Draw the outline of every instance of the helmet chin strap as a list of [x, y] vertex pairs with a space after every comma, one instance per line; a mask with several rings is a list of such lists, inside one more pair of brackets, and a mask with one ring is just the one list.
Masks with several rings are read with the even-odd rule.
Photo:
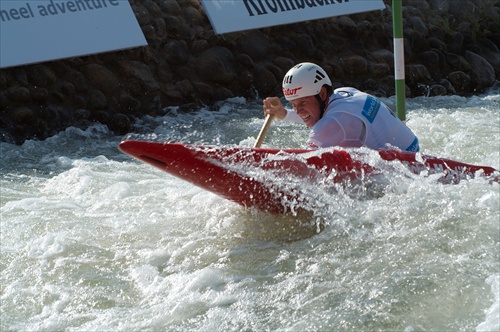
[[325, 101], [321, 99], [320, 94], [318, 94], [314, 97], [316, 97], [319, 103], [320, 109], [320, 118], [322, 118], [324, 114], [326, 106], [326, 105]]

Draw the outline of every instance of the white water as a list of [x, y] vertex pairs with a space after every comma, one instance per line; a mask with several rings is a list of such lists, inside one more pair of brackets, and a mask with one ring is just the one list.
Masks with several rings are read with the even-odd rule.
[[[297, 331], [313, 330], [500, 331], [500, 256], [500, 185], [478, 177], [452, 186], [438, 183], [436, 177], [412, 176], [398, 170], [382, 184], [382, 195], [364, 196], [347, 189], [330, 194], [317, 188], [306, 188], [319, 206], [314, 215], [274, 216], [250, 211], [121, 154], [116, 148], [122, 137], [111, 136], [105, 127], [96, 126], [86, 131], [71, 128], [43, 142], [29, 141], [20, 146], [1, 143], [1, 186], [0, 331], [135, 331], [139, 330], [210, 331], [262, 330]], [[489, 94], [470, 98], [452, 97], [408, 99], [408, 124], [419, 136], [423, 153], [500, 169], [500, 93], [492, 90]], [[219, 145], [252, 145], [263, 122], [260, 106], [236, 99], [222, 104], [220, 110], [179, 115], [172, 109], [162, 118], [148, 118], [136, 125], [137, 134], [131, 137]], [[305, 127], [275, 122], [264, 145], [276, 147], [301, 147], [308, 133]]]

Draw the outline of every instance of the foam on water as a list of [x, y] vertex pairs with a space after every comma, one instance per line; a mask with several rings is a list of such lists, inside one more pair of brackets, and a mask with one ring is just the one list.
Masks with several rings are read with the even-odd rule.
[[[194, 330], [398, 330], [402, 331], [443, 330], [499, 331], [499, 250], [500, 186], [480, 177], [453, 185], [439, 184], [437, 175], [417, 176], [396, 165], [390, 165], [367, 151], [363, 157], [372, 164], [391, 169], [391, 175], [378, 179], [367, 178], [357, 184], [333, 186], [312, 183], [282, 182], [306, 193], [314, 212], [279, 217], [243, 208], [121, 154], [116, 147], [121, 138], [113, 136], [103, 126], [97, 126], [85, 131], [71, 128], [44, 142], [30, 141], [19, 147], [0, 143], [2, 156], [1, 203], [0, 313], [2, 330], [73, 331]], [[408, 125], [418, 133], [424, 153], [500, 168], [500, 110], [498, 93], [471, 98], [449, 97], [410, 99]], [[237, 99], [220, 105], [220, 110], [181, 114], [173, 110], [163, 117], [144, 119], [135, 125], [149, 139], [182, 140], [187, 143], [252, 145], [262, 123], [261, 107]], [[300, 147], [307, 136], [307, 128], [275, 122], [265, 142], [267, 146]]]
[[499, 316], [500, 308], [500, 275], [495, 275], [487, 278], [486, 282], [491, 285], [492, 292], [494, 296], [494, 302], [492, 306], [485, 311], [486, 316], [486, 320], [477, 326], [476, 331], [500, 331], [500, 314]]

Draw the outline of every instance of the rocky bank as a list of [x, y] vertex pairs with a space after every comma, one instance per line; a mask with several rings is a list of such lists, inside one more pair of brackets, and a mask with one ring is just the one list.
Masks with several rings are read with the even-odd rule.
[[[394, 69], [391, 0], [384, 0], [387, 6], [384, 10], [268, 28], [220, 35], [214, 33], [199, 0], [129, 0], [149, 45], [139, 48], [0, 70], [0, 140], [21, 145], [26, 139], [44, 139], [70, 126], [86, 127], [94, 122], [104, 123], [119, 135], [130, 132], [134, 118], [146, 115], [159, 115], [166, 106], [178, 105], [185, 111], [196, 110], [201, 105], [213, 106], [215, 102], [240, 95], [251, 100], [281, 93], [281, 80], [288, 69], [298, 62], [307, 61], [318, 63], [329, 73], [335, 86], [352, 86], [382, 97], [394, 95]], [[498, 82], [500, 75], [500, 0], [403, 0], [407, 96], [468, 95], [484, 92]]]

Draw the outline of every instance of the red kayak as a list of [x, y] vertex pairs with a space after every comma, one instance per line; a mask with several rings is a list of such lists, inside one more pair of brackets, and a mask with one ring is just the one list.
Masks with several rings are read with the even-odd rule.
[[[241, 205], [272, 213], [285, 213], [289, 211], [291, 203], [301, 199], [294, 190], [285, 190], [272, 180], [284, 176], [294, 176], [305, 181], [322, 181], [327, 180], [335, 183], [360, 179], [367, 175], [383, 173], [380, 169], [363, 160], [361, 152], [330, 148], [317, 150], [257, 148], [237, 147], [223, 147], [192, 145], [131, 140], [125, 140], [119, 144], [119, 149], [123, 152], [204, 189]], [[428, 174], [443, 173], [442, 181], [455, 182], [478, 175], [491, 177], [493, 181], [499, 181], [499, 172], [492, 167], [471, 165], [450, 160], [395, 150], [379, 150], [378, 154], [382, 160], [399, 162], [405, 165], [414, 173], [419, 174], [424, 172]]]

